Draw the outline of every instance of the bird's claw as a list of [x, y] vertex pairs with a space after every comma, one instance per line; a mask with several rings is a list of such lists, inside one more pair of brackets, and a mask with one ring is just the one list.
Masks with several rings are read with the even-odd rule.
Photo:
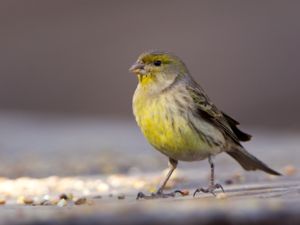
[[193, 195], [193, 197], [195, 197], [197, 193], [203, 192], [204, 193], [210, 193], [214, 195], [215, 196], [216, 196], [215, 191], [217, 189], [221, 189], [223, 193], [225, 192], [222, 186], [223, 185], [221, 185], [217, 183], [218, 184], [211, 185], [207, 188], [203, 188], [203, 187], [196, 189]]
[[175, 190], [174, 192], [166, 193], [161, 192], [163, 191], [158, 191], [155, 193], [151, 193], [151, 195], [145, 195], [144, 193], [140, 192], [138, 193], [136, 198], [137, 200], [142, 199], [155, 199], [162, 198], [175, 197], [178, 192], [181, 196], [185, 196], [186, 194], [186, 193], [180, 190]]

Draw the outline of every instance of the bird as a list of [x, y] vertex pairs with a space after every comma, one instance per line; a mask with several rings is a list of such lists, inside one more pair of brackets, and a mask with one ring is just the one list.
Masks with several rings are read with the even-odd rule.
[[169, 170], [160, 187], [152, 195], [147, 195], [142, 192], [138, 192], [137, 199], [143, 198], [146, 199], [174, 197], [176, 193], [185, 194], [179, 190], [168, 193], [163, 192], [169, 179], [176, 168], [179, 161], [198, 161], [208, 159], [210, 167], [210, 178], [208, 188], [200, 187], [195, 190], [194, 196], [200, 192], [215, 194], [215, 190], [220, 189], [224, 192], [222, 185], [215, 183], [214, 170], [214, 160], [215, 156], [223, 152], [227, 153], [241, 165], [246, 171], [260, 170], [273, 175], [281, 175], [280, 173], [272, 169], [263, 162], [248, 152], [241, 143], [250, 140], [252, 136], [242, 131], [238, 128], [239, 122], [217, 108], [207, 95], [204, 90], [195, 80], [191, 75], [185, 63], [178, 57], [172, 53], [157, 50], [153, 50], [142, 53], [139, 57], [136, 62], [130, 67], [129, 71], [136, 75], [138, 80], [138, 84], [133, 96], [132, 103], [133, 112], [135, 119], [143, 134], [150, 144], [157, 150], [169, 158]]

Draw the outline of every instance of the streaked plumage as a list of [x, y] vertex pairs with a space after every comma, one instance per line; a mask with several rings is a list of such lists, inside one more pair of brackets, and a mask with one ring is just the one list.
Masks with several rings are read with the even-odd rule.
[[267, 166], [249, 153], [244, 149], [240, 142], [250, 140], [251, 136], [243, 132], [237, 128], [238, 122], [222, 112], [211, 102], [203, 90], [194, 80], [190, 75], [184, 63], [177, 57], [168, 53], [156, 51], [150, 51], [142, 54], [130, 70], [138, 75], [139, 83], [133, 98], [133, 110], [136, 120], [144, 135], [152, 146], [170, 158], [175, 160], [190, 161], [201, 160], [218, 154], [222, 152], [226, 152], [239, 162], [245, 170], [254, 170], [259, 169], [271, 174], [280, 175], [278, 173]]

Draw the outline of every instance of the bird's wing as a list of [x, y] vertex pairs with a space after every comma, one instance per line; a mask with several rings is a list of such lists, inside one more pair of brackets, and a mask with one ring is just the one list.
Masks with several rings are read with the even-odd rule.
[[[198, 84], [193, 85], [195, 86], [188, 86], [188, 90], [196, 106], [197, 115], [213, 124], [217, 127], [218, 127], [220, 131], [231, 139], [237, 144], [240, 145], [240, 140], [232, 129], [226, 118], [223, 114], [209, 99], [205, 93], [202, 89]], [[232, 119], [232, 123], [233, 121], [235, 126], [236, 126], [238, 122]]]
[[223, 115], [230, 126], [235, 135], [237, 136], [240, 141], [249, 141], [252, 137], [251, 135], [246, 133], [242, 131], [237, 127], [239, 124], [239, 122], [234, 119], [223, 112], [222, 113]]

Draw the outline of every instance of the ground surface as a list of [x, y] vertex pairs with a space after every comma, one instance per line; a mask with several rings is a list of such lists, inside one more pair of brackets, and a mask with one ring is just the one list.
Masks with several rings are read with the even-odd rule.
[[110, 121], [83, 119], [49, 118], [33, 116], [0, 115], [1, 172], [3, 176], [0, 180], [0, 213], [0, 224], [100, 224], [120, 223], [127, 224], [199, 224], [231, 224], [235, 223], [244, 224], [300, 224], [300, 176], [298, 172], [300, 137], [300, 133], [283, 131], [277, 132], [258, 129], [248, 129], [255, 137], [253, 141], [246, 144], [247, 149], [275, 169], [285, 175], [281, 177], [270, 176], [261, 172], [245, 172], [230, 158], [224, 154], [216, 158], [216, 167], [217, 181], [223, 184], [226, 194], [217, 193], [217, 197], [207, 194], [201, 194], [194, 198], [191, 193], [198, 187], [207, 185], [209, 171], [208, 162], [182, 163], [168, 186], [168, 190], [183, 189], [189, 192], [188, 196], [163, 199], [135, 201], [137, 191], [149, 193], [155, 190], [165, 172], [166, 158], [152, 150], [139, 133], [134, 124], [115, 120]]
[[[1, 224], [100, 224], [98, 223], [108, 224], [197, 224], [201, 221], [202, 224], [263, 224], [263, 222], [267, 224], [299, 224], [300, 220], [299, 212], [300, 204], [299, 200], [300, 194], [300, 182], [296, 179], [289, 179], [289, 181], [278, 180], [251, 184], [225, 185], [226, 193], [225, 195], [218, 193], [217, 198], [207, 194], [201, 194], [195, 198], [190, 195], [183, 197], [178, 197], [166, 199], [146, 200], [136, 201], [136, 191], [122, 191], [126, 195], [117, 194], [110, 196], [104, 193], [101, 197], [92, 195], [87, 195], [87, 202], [81, 205], [75, 205], [72, 200], [68, 200], [66, 205], [60, 205], [61, 199], [58, 204], [41, 206], [23, 205], [10, 203], [3, 206], [0, 212], [0, 220]], [[195, 189], [187, 189], [192, 193]]]

